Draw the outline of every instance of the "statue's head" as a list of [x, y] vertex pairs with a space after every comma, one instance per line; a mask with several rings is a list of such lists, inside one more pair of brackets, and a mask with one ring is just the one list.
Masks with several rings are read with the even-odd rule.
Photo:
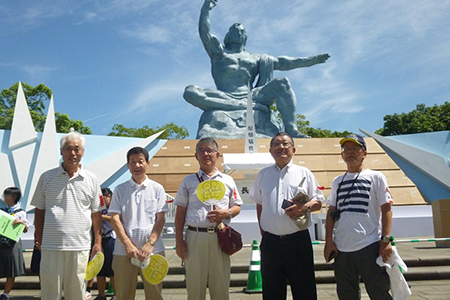
[[242, 24], [238, 23], [234, 23], [229, 29], [228, 33], [225, 35], [224, 42], [225, 47], [228, 48], [232, 44], [239, 44], [244, 46], [244, 49], [247, 39], [247, 35], [245, 27]]

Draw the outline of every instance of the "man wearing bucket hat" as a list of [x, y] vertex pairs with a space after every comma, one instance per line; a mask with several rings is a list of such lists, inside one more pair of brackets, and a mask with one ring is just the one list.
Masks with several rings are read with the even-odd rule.
[[337, 292], [339, 299], [360, 299], [360, 293], [359, 283], [361, 277], [364, 282], [370, 299], [393, 299], [389, 293], [390, 285], [389, 278], [384, 268], [380, 267], [376, 262], [377, 257], [381, 256], [384, 261], [388, 260], [392, 251], [390, 243], [390, 234], [392, 219], [391, 205], [393, 201], [385, 176], [381, 172], [363, 168], [363, 162], [367, 155], [367, 145], [363, 138], [355, 133], [347, 136], [340, 141], [341, 149], [341, 156], [347, 166], [347, 173], [336, 177], [333, 181], [328, 203], [329, 207], [326, 220], [326, 243], [324, 251], [325, 260], [330, 262], [335, 256], [334, 269], [337, 286]]

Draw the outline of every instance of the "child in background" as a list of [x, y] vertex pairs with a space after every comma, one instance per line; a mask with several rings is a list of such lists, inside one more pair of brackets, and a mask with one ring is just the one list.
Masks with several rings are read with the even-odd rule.
[[[114, 290], [115, 290], [114, 273], [112, 269], [112, 264], [114, 248], [115, 240], [116, 236], [111, 224], [111, 216], [108, 215], [108, 209], [111, 201], [112, 195], [112, 191], [108, 188], [101, 188], [102, 191], [104, 202], [107, 208], [102, 211], [103, 226], [102, 237], [102, 248], [104, 253], [105, 259], [103, 267], [100, 272], [97, 276], [97, 283], [99, 295], [93, 300], [107, 300], [105, 292], [106, 288], [106, 277], [109, 277]], [[110, 300], [116, 300], [114, 294]]]
[[[0, 244], [0, 278], [6, 278], [4, 293], [0, 296], [0, 300], [9, 300], [9, 294], [13, 287], [15, 279], [15, 277], [20, 276], [25, 274], [25, 266], [22, 245], [20, 238], [16, 243], [2, 236], [2, 240]], [[1, 209], [17, 218], [13, 221], [13, 225], [21, 224], [25, 225], [24, 232], [28, 232], [28, 223], [25, 211], [19, 207], [18, 203], [21, 197], [21, 193], [19, 189], [15, 187], [6, 188], [3, 194], [5, 203], [9, 207]]]

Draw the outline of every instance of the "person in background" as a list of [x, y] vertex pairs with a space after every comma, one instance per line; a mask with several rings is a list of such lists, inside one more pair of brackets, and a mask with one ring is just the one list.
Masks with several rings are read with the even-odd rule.
[[341, 150], [341, 156], [347, 166], [347, 172], [337, 177], [333, 180], [330, 196], [328, 200], [329, 206], [326, 219], [326, 242], [324, 250], [324, 255], [326, 262], [335, 255], [334, 268], [337, 287], [337, 292], [339, 299], [344, 300], [360, 299], [360, 279], [363, 280], [370, 299], [393, 299], [389, 293], [390, 287], [390, 279], [384, 268], [375, 263], [379, 255], [386, 263], [392, 252], [390, 235], [392, 220], [392, 214], [391, 205], [393, 201], [385, 176], [381, 172], [363, 168], [363, 162], [367, 155], [367, 145], [362, 136], [351, 134], [340, 140]]
[[[97, 276], [97, 286], [99, 295], [93, 300], [106, 300], [106, 277], [110, 277], [110, 285], [111, 283], [114, 291], [115, 289], [114, 272], [112, 268], [113, 255], [116, 236], [111, 223], [111, 217], [108, 212], [112, 196], [112, 191], [108, 188], [103, 188], [101, 189], [106, 208], [107, 209], [102, 210], [103, 225], [102, 238], [102, 246], [104, 253], [105, 259], [103, 267]], [[117, 298], [113, 295], [110, 300], [114, 300]]]
[[[35, 244], [33, 248], [32, 256], [30, 264], [30, 269], [31, 273], [38, 276], [40, 286], [41, 286], [40, 275], [41, 252], [41, 250], [40, 245], [35, 242]], [[36, 242], [36, 231], [34, 234], [34, 239]], [[40, 297], [39, 300], [41, 299]]]
[[[313, 174], [309, 169], [293, 164], [292, 159], [296, 151], [293, 138], [286, 133], [280, 132], [273, 137], [270, 143], [270, 152], [275, 161], [274, 165], [262, 169], [258, 174], [254, 182], [249, 195], [252, 200], [256, 202], [257, 216], [262, 236], [261, 247], [261, 271], [263, 287], [263, 299], [268, 300], [287, 299], [287, 282], [289, 282], [294, 300], [303, 299], [313, 300], [317, 299], [317, 295], [314, 271], [314, 265], [313, 252], [309, 230], [305, 229], [301, 230], [296, 224], [295, 219], [303, 214], [309, 214], [320, 209], [324, 201], [324, 197]], [[291, 201], [300, 191], [304, 192], [309, 198], [307, 203]], [[286, 208], [283, 201], [287, 201], [290, 206]]]
[[[3, 236], [0, 236], [0, 278], [6, 278], [4, 293], [0, 296], [0, 300], [9, 300], [9, 294], [13, 287], [15, 281], [15, 277], [21, 276], [25, 274], [25, 266], [22, 245], [20, 238], [17, 242], [15, 242]], [[24, 230], [25, 234], [28, 230], [28, 221], [26, 217], [26, 212], [22, 209], [20, 207], [18, 203], [21, 197], [21, 193], [19, 189], [15, 187], [11, 187], [4, 190], [3, 194], [5, 203], [8, 207], [1, 209], [16, 218], [12, 224], [13, 226], [21, 224], [25, 226]]]
[[165, 214], [169, 211], [163, 186], [147, 177], [146, 172], [149, 165], [149, 155], [147, 150], [141, 147], [134, 147], [127, 152], [127, 165], [132, 177], [129, 180], [117, 186], [114, 191], [109, 209], [112, 225], [117, 236], [112, 267], [115, 275], [115, 293], [118, 300], [129, 300], [135, 298], [138, 273], [143, 280], [146, 300], [155, 300], [162, 299], [162, 283], [153, 286], [145, 280], [140, 267], [132, 263], [132, 258], [136, 258], [143, 263], [152, 253], [164, 255], [164, 246], [161, 235], [165, 222]]
[[[102, 222], [101, 211], [104, 207], [103, 199], [97, 177], [92, 173], [84, 169], [80, 163], [85, 151], [85, 139], [79, 132], [70, 132], [62, 137], [60, 143], [60, 149], [62, 157], [62, 164], [58, 167], [44, 172], [39, 179], [31, 203], [35, 208], [35, 234], [36, 238], [35, 245], [41, 248], [42, 257], [40, 266], [41, 284], [41, 300], [61, 300], [63, 290], [65, 300], [79, 300], [85, 298], [86, 289], [84, 277], [89, 259], [89, 252], [93, 256], [101, 251], [101, 240]], [[94, 245], [91, 251], [91, 227], [93, 227], [94, 235]]]
[[[206, 296], [206, 290], [208, 286], [211, 300], [224, 300], [229, 299], [230, 267], [230, 256], [224, 253], [220, 248], [216, 232], [219, 221], [227, 224], [240, 213], [242, 202], [234, 181], [230, 176], [220, 172], [216, 167], [220, 154], [217, 142], [211, 138], [203, 138], [197, 142], [195, 156], [200, 166], [200, 170], [196, 173], [186, 176], [179, 187], [174, 203], [177, 207], [175, 220], [176, 236], [176, 253], [186, 264], [186, 283], [189, 300], [203, 300]], [[217, 180], [223, 182], [226, 188], [223, 198], [213, 208], [199, 200], [195, 190], [202, 181]], [[182, 237], [185, 223], [187, 225], [186, 238]]]

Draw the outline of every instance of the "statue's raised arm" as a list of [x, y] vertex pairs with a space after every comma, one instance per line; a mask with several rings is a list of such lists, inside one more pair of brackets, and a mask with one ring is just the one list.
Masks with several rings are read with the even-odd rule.
[[200, 38], [206, 51], [211, 58], [214, 56], [219, 55], [223, 52], [223, 48], [219, 40], [216, 36], [212, 35], [210, 31], [210, 26], [209, 11], [217, 5], [217, 0], [205, 0], [201, 10], [199, 21], [199, 32]]
[[329, 54], [320, 54], [318, 55], [304, 58], [300, 57], [295, 57], [281, 56], [274, 59], [274, 69], [283, 71], [290, 70], [303, 67], [308, 67], [312, 66], [316, 64], [325, 63], [330, 56]]

